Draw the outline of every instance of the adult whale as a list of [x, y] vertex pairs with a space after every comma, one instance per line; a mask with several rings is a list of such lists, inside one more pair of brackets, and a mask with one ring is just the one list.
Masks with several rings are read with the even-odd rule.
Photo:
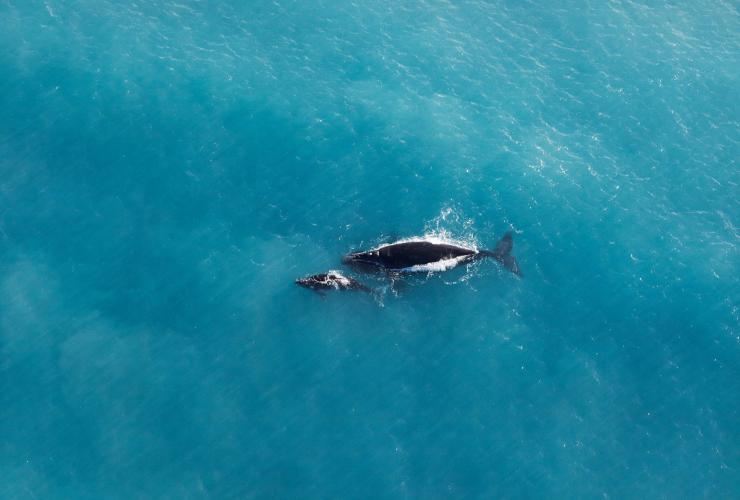
[[449, 269], [461, 263], [467, 263], [485, 257], [491, 257], [498, 261], [506, 268], [518, 276], [522, 275], [515, 257], [511, 253], [513, 243], [512, 232], [507, 232], [493, 250], [480, 250], [449, 242], [426, 238], [403, 240], [366, 251], [351, 253], [343, 258], [343, 263], [360, 267], [373, 267], [400, 272], [419, 272], [440, 271]]

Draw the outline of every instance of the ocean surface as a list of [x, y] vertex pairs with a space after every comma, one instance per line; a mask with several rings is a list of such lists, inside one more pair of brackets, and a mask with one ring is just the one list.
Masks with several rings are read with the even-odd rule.
[[[740, 14], [734, 1], [404, 1], [1, 0], [0, 19], [0, 499], [195, 498], [338, 499], [359, 498], [740, 498]], [[420, 273], [392, 283], [382, 275], [360, 275], [342, 266], [341, 255], [400, 238], [434, 236], [489, 249], [510, 229], [522, 280], [489, 259], [441, 273]], [[295, 278], [336, 268], [379, 290], [377, 296], [341, 291], [320, 296], [294, 284]]]

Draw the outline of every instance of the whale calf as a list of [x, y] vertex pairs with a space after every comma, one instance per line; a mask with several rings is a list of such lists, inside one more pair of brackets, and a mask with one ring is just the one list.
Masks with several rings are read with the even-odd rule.
[[298, 279], [294, 282], [300, 286], [320, 292], [324, 292], [330, 290], [356, 290], [371, 293], [374, 291], [353, 278], [344, 276], [338, 271], [331, 270], [326, 273], [318, 274]]
[[512, 232], [507, 232], [493, 250], [481, 250], [464, 246], [460, 244], [427, 238], [404, 240], [384, 245], [370, 250], [351, 253], [342, 258], [344, 263], [364, 268], [373, 267], [399, 272], [421, 272], [440, 271], [452, 268], [459, 264], [471, 262], [486, 257], [490, 257], [500, 262], [504, 267], [518, 276], [522, 275], [518, 264], [515, 258], [511, 253], [513, 246]]

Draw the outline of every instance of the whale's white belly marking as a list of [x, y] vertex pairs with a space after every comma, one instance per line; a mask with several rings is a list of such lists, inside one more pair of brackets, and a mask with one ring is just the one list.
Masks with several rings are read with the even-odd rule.
[[413, 273], [414, 272], [439, 272], [448, 270], [469, 259], [471, 255], [463, 255], [455, 258], [439, 260], [439, 261], [402, 268], [401, 271]]

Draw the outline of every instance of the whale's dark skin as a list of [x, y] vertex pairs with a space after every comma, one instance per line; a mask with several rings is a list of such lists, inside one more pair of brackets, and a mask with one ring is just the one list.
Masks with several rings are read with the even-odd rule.
[[331, 290], [354, 290], [372, 293], [372, 289], [364, 285], [351, 277], [347, 277], [335, 271], [328, 271], [330, 272], [310, 276], [302, 278], [296, 280], [295, 283], [299, 285], [319, 292], [323, 292]]
[[485, 257], [491, 257], [502, 263], [504, 267], [520, 277], [521, 273], [517, 261], [511, 253], [513, 246], [513, 240], [511, 232], [507, 232], [497, 244], [494, 250], [477, 250], [449, 243], [438, 243], [425, 240], [400, 242], [383, 245], [373, 250], [351, 253], [345, 256], [343, 260], [344, 263], [362, 268], [374, 267], [399, 272], [409, 271], [412, 267], [435, 263], [440, 261], [452, 259], [459, 259], [460, 263], [466, 263]]

